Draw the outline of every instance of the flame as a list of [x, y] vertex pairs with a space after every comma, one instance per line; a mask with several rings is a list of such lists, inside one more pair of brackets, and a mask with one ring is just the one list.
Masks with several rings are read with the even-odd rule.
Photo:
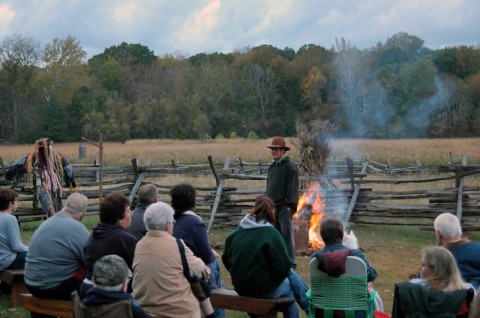
[[297, 206], [297, 211], [292, 218], [297, 222], [303, 217], [309, 217], [309, 243], [312, 249], [317, 250], [322, 249], [325, 245], [323, 241], [320, 236], [319, 230], [320, 224], [322, 220], [324, 207], [326, 206], [326, 202], [323, 199], [320, 193], [321, 188], [319, 182], [314, 182], [309, 185], [309, 189], [300, 197]]

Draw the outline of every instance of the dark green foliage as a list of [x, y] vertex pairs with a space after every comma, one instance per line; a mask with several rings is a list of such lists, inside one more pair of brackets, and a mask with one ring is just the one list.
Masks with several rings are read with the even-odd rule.
[[[75, 64], [63, 66], [45, 58], [42, 63], [34, 40], [19, 36], [10, 38], [0, 44], [0, 139], [28, 143], [45, 135], [57, 141], [73, 141], [82, 136], [95, 139], [101, 131], [107, 140], [124, 140], [134, 138], [199, 138], [235, 135], [246, 138], [251, 131], [262, 138], [274, 135], [295, 136], [297, 123], [308, 125], [317, 120], [328, 120], [333, 126], [332, 136], [368, 138], [443, 137], [476, 136], [480, 134], [480, 83], [480, 47], [463, 46], [432, 50], [426, 48], [422, 39], [401, 31], [372, 48], [359, 50], [344, 39], [336, 39], [336, 45], [330, 49], [314, 44], [305, 44], [296, 51], [290, 48], [281, 49], [267, 44], [230, 53], [201, 53], [188, 57], [173, 55], [155, 56], [152, 50], [140, 44], [123, 43], [113, 46], [85, 61], [77, 59]], [[57, 40], [49, 48], [70, 44], [80, 53], [84, 52], [77, 42]], [[17, 57], [25, 53], [29, 58], [25, 63], [18, 63]], [[12, 43], [18, 43], [20, 51], [12, 50]]]

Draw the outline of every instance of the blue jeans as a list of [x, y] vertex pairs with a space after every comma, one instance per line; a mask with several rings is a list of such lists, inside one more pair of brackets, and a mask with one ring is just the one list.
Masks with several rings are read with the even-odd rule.
[[[265, 295], [265, 298], [274, 298], [287, 297], [294, 298], [300, 307], [306, 312], [308, 312], [308, 300], [306, 294], [308, 287], [298, 274], [292, 269], [288, 275], [276, 289], [272, 293]], [[283, 312], [284, 318], [299, 318], [299, 313], [295, 302], [287, 310]]]
[[13, 262], [5, 269], [24, 269], [26, 260], [27, 251], [23, 252], [17, 253], [17, 255]]
[[[210, 269], [210, 276], [208, 282], [208, 286], [212, 289], [218, 288], [222, 288], [220, 269], [219, 263], [218, 262], [216, 258], [213, 262], [208, 264], [208, 266]], [[215, 308], [213, 308], [217, 318], [224, 318], [225, 316], [225, 310], [222, 308], [213, 307]]]

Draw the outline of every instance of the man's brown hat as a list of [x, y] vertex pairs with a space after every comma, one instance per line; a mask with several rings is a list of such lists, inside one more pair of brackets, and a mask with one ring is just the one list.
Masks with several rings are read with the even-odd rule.
[[290, 150], [290, 148], [286, 146], [286, 143], [284, 138], [282, 137], [274, 137], [270, 146], [268, 146], [266, 147], [271, 149], [274, 148], [282, 148], [286, 151]]

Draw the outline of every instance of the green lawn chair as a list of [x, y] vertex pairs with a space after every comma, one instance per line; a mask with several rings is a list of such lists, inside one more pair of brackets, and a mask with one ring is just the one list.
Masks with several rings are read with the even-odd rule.
[[318, 260], [314, 257], [310, 263], [311, 288], [309, 292], [310, 304], [309, 313], [309, 318], [316, 318], [320, 317], [329, 318], [333, 318], [336, 311], [345, 312], [345, 318], [355, 318], [355, 311], [364, 311], [367, 318], [373, 318], [373, 312], [374, 306], [373, 301], [375, 297], [375, 291], [368, 295], [367, 270], [365, 263], [359, 258], [355, 256], [348, 256], [345, 264], [346, 268], [346, 272], [339, 277], [332, 277], [318, 269]]

